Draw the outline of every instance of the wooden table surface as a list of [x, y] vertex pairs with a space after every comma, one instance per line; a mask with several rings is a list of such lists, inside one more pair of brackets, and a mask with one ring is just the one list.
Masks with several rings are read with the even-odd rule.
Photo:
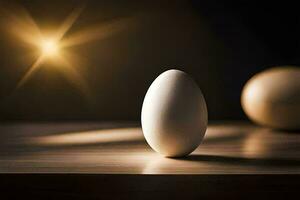
[[293, 132], [273, 131], [269, 129], [255, 126], [245, 122], [222, 122], [210, 124], [202, 144], [189, 156], [178, 159], [165, 158], [152, 150], [144, 140], [141, 129], [138, 125], [127, 123], [105, 123], [80, 122], [76, 123], [8, 123], [0, 125], [0, 173], [72, 173], [107, 174], [300, 174], [300, 132]]

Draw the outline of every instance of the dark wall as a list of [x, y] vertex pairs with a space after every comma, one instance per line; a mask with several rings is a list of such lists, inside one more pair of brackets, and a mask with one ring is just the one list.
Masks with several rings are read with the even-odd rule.
[[[280, 3], [257, 1], [145, 1], [77, 1], [73, 0], [53, 1], [24, 0], [18, 1], [14, 4], [2, 1], [0, 44], [0, 120], [71, 120], [75, 119], [112, 120], [139, 120], [143, 98], [150, 84], [159, 74], [168, 69], [173, 68], [184, 70], [194, 78], [202, 89], [208, 105], [210, 119], [241, 119], [245, 118], [240, 106], [240, 94], [243, 86], [248, 79], [257, 72], [274, 65], [291, 64], [297, 65], [300, 61], [299, 56], [299, 37], [300, 33], [298, 7], [285, 1]], [[104, 34], [97, 33], [97, 40], [92, 40], [84, 44], [73, 46], [65, 49], [74, 56], [69, 58], [71, 63], [89, 86], [83, 90], [79, 82], [63, 74], [57, 66], [53, 68], [53, 63], [44, 63], [21, 87], [16, 88], [17, 84], [33, 62], [37, 59], [37, 55], [31, 52], [37, 51], [29, 45], [19, 41], [12, 35], [7, 32], [5, 24], [9, 23], [12, 15], [21, 15], [20, 6], [27, 10], [42, 30], [55, 30], [72, 10], [72, 9], [85, 3], [85, 9], [65, 37], [69, 37], [83, 30], [102, 30]], [[27, 31], [20, 28], [20, 32]]]

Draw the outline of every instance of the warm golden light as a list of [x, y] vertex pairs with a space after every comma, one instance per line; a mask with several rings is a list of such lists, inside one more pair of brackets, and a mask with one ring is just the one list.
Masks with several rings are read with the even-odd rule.
[[51, 39], [45, 39], [42, 43], [41, 45], [42, 53], [43, 54], [46, 56], [53, 56], [58, 54], [59, 52], [59, 45], [55, 40]]
[[[68, 33], [80, 15], [84, 8], [84, 6], [79, 6], [72, 11], [60, 25], [56, 29], [49, 32], [42, 31], [28, 12], [28, 11], [21, 7], [14, 8], [14, 12], [3, 8], [0, 9], [1, 13], [5, 18], [2, 25], [4, 25], [6, 30], [12, 35], [29, 45], [36, 47], [40, 52], [35, 61], [33, 61], [31, 66], [29, 66], [27, 71], [18, 83], [16, 88], [19, 88], [27, 82], [35, 72], [39, 70], [45, 64], [47, 60], [51, 58], [51, 65], [60, 66], [56, 68], [70, 81], [70, 83], [74, 86], [79, 89], [81, 93], [89, 99], [91, 98], [90, 90], [88, 84], [76, 63], [80, 63], [74, 53], [69, 52], [70, 47], [84, 44], [91, 41], [103, 39], [109, 35], [119, 31], [123, 28], [128, 27], [129, 23], [128, 19], [123, 19], [100, 24], [94, 26], [82, 27], [79, 31], [72, 33]], [[48, 38], [49, 33], [51, 33], [51, 37]], [[66, 36], [67, 31], [68, 35]]]
[[55, 145], [53, 146], [62, 145], [77, 145], [90, 144], [113, 143], [119, 143], [131, 141], [144, 141], [144, 137], [140, 128], [131, 127], [133, 128], [121, 128], [98, 130], [78, 132], [47, 135], [33, 138], [28, 140], [30, 142], [41, 145]]

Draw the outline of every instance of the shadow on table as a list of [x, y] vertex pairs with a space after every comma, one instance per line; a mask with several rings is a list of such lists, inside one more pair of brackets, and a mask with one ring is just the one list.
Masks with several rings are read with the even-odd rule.
[[277, 166], [284, 167], [300, 167], [300, 160], [294, 159], [286, 159], [266, 158], [255, 158], [235, 157], [219, 155], [208, 155], [202, 154], [204, 155], [199, 155], [195, 154], [197, 155], [190, 155], [186, 157], [182, 158], [178, 158], [176, 159], [182, 160], [198, 162], [212, 162], [219, 163], [232, 164], [243, 165], [250, 166], [248, 165], [259, 166], [266, 166], [271, 167], [269, 166], [274, 166], [279, 167]]

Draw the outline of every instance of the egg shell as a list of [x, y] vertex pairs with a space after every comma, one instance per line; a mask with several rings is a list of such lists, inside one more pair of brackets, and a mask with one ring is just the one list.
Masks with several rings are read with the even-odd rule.
[[284, 66], [282, 67], [277, 67], [266, 70], [252, 77], [246, 84], [242, 92], [241, 103], [244, 110], [248, 117], [256, 123], [277, 129], [292, 130], [300, 130], [300, 67]]
[[207, 126], [207, 109], [205, 100], [200, 89], [194, 80], [189, 75], [182, 71], [172, 69], [163, 73], [156, 78], [149, 88], [144, 99], [141, 116], [142, 127], [145, 138], [148, 143], [154, 150], [167, 157], [179, 157], [187, 155], [196, 149], [203, 139]]

